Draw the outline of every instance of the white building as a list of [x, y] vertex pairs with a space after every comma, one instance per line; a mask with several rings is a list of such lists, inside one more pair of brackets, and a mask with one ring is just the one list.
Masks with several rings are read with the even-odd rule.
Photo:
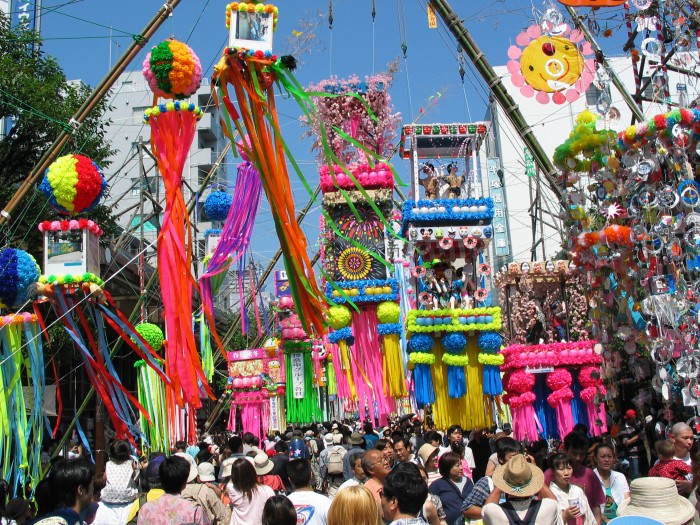
[[[501, 158], [506, 192], [511, 251], [514, 260], [526, 261], [531, 259], [532, 227], [529, 209], [531, 205], [530, 182], [534, 199], [536, 180], [526, 175], [525, 146], [502, 109], [494, 102], [486, 120], [492, 121], [495, 143], [495, 155]], [[555, 149], [568, 138], [577, 116], [586, 109], [596, 113], [596, 104], [601, 92], [593, 85], [576, 102], [559, 105], [553, 103], [541, 104], [533, 98], [525, 98], [514, 85], [505, 66], [494, 68], [550, 160]], [[562, 248], [562, 243], [566, 240], [559, 217], [560, 208], [557, 200], [542, 176], [540, 186], [543, 191], [542, 209], [544, 245], [546, 258], [555, 256]], [[693, 78], [689, 80], [687, 75], [668, 70], [670, 99], [673, 104], [680, 102], [690, 103], [698, 97], [700, 90]], [[608, 121], [608, 128], [620, 131], [631, 125], [632, 114], [619, 92], [611, 82], [610, 89], [611, 105], [619, 111], [621, 118]], [[630, 57], [616, 57], [607, 60], [631, 94], [635, 92], [635, 81]], [[642, 96], [657, 101], [641, 103], [646, 118], [669, 111], [662, 102], [664, 98], [664, 93], [655, 93], [653, 85], [649, 84]], [[542, 260], [542, 246], [537, 246], [536, 259]], [[642, 82], [643, 86], [649, 73], [645, 72]], [[538, 239], [540, 226], [538, 221], [536, 228]]]

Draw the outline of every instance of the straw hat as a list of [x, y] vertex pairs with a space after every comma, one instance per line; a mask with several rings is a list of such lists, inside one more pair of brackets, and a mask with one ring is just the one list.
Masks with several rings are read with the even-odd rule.
[[424, 443], [418, 451], [418, 455], [424, 465], [427, 465], [430, 458], [435, 452], [439, 450], [438, 448], [428, 443]]
[[257, 475], [262, 476], [270, 473], [274, 469], [274, 464], [266, 454], [261, 452], [257, 454], [254, 458], [254, 465]]
[[625, 501], [618, 507], [617, 516], [642, 516], [655, 519], [666, 525], [683, 525], [694, 517], [695, 510], [693, 504], [683, 497], [679, 495], [674, 480], [658, 477], [634, 479], [630, 484], [631, 499]]
[[544, 483], [544, 475], [541, 469], [534, 465], [527, 462], [525, 458], [521, 453], [512, 458], [505, 465], [501, 465], [495, 469], [492, 479], [495, 486], [505, 493], [515, 497], [527, 497], [536, 494], [542, 487]]

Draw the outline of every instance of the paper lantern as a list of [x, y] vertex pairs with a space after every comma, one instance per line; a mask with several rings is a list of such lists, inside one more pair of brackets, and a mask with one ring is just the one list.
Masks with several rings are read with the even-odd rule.
[[66, 155], [53, 162], [46, 171], [40, 185], [40, 189], [49, 201], [50, 205], [62, 213], [68, 214], [91, 210], [98, 205], [101, 197], [107, 185], [104, 177], [99, 167], [90, 158], [80, 155]]
[[202, 68], [199, 58], [190, 47], [183, 43], [173, 39], [169, 39], [152, 48], [151, 52], [147, 55], [143, 63], [143, 73], [151, 89], [157, 96], [172, 99], [184, 99], [194, 94], [201, 84], [202, 74]]
[[34, 258], [28, 253], [22, 250], [11, 248], [5, 248], [0, 251], [0, 307], [10, 309], [22, 306], [28, 299], [28, 295], [29, 287], [39, 280], [40, 272], [39, 267]]

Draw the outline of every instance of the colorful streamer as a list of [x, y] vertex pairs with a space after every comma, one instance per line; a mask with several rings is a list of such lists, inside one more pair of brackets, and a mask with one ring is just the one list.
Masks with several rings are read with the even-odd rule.
[[164, 308], [167, 339], [165, 350], [166, 373], [172, 379], [174, 400], [181, 408], [186, 403], [196, 410], [202, 406], [200, 392], [209, 397], [214, 398], [205, 376], [197, 349], [191, 322], [193, 289], [198, 289], [191, 272], [193, 239], [189, 215], [182, 193], [182, 173], [195, 133], [197, 122], [203, 114], [202, 110], [193, 104], [169, 103], [147, 110], [145, 118], [151, 129], [151, 144], [165, 186], [166, 196], [166, 205], [158, 240], [158, 269]]

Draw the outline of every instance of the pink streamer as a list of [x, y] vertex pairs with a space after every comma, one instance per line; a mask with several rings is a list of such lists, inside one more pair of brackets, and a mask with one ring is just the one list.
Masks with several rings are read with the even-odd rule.
[[513, 419], [513, 429], [516, 440], [521, 441], [527, 440], [530, 441], [537, 441], [539, 438], [536, 425], [536, 415], [532, 404], [526, 404], [528, 405], [511, 408], [511, 412]]
[[[252, 403], [241, 405], [241, 417], [244, 432], [250, 432], [260, 439], [263, 439], [262, 429], [262, 425], [269, 420], [269, 403], [260, 402], [258, 403]], [[267, 407], [267, 416], [265, 416], [265, 404]]]
[[[592, 436], [600, 436], [607, 432], [607, 422], [606, 420], [604, 404], [602, 402], [597, 408], [594, 403], [593, 403], [585, 402], [589, 423], [589, 431]], [[603, 425], [599, 426], [595, 424], [596, 419], [599, 419]]]

